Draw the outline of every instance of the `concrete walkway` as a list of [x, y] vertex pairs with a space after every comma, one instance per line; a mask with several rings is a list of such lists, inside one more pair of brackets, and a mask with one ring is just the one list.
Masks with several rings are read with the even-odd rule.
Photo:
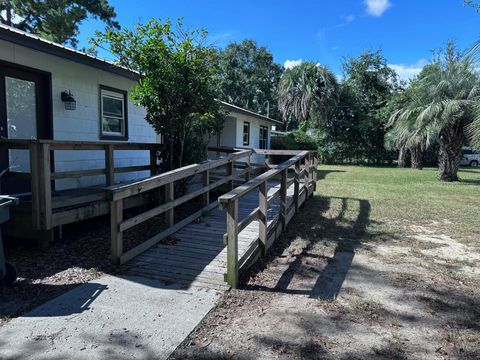
[[128, 276], [106, 276], [82, 285], [13, 320], [0, 329], [0, 359], [166, 359], [214, 306], [224, 293], [211, 289], [206, 289], [193, 286], [185, 290], [175, 285], [167, 285], [157, 280]]

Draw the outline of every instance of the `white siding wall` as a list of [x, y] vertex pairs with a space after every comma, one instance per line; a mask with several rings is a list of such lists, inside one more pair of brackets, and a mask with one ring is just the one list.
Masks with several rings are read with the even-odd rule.
[[[271, 132], [272, 127], [271, 122], [252, 116], [242, 113], [234, 111], [231, 111], [225, 122], [224, 127], [220, 135], [220, 139], [219, 146], [236, 147], [240, 147], [259, 148], [260, 126], [266, 126], [268, 129], [268, 148], [270, 148]], [[243, 127], [245, 121], [250, 123], [250, 138], [249, 145], [243, 145]], [[252, 157], [252, 162], [263, 163], [265, 157], [257, 154]], [[217, 146], [218, 142], [217, 136], [210, 139], [209, 146]]]
[[218, 146], [235, 147], [236, 145], [237, 120], [232, 114], [225, 119], [224, 127], [220, 135], [216, 136], [212, 136], [209, 143], [209, 146]]
[[[237, 119], [236, 146], [243, 147], [243, 130], [244, 122], [246, 121], [250, 123], [250, 139], [248, 147], [255, 148], [259, 148], [260, 126], [266, 126], [268, 129], [268, 142], [267, 147], [270, 148], [271, 124], [270, 122], [251, 116], [241, 113], [235, 113], [234, 115]], [[251, 161], [254, 163], [263, 163], [264, 159], [264, 155], [253, 155]], [[233, 112], [231, 115], [233, 116]]]
[[[0, 40], [0, 60], [6, 61], [51, 73], [52, 81], [52, 101], [54, 140], [99, 141], [99, 86], [103, 85], [126, 91], [136, 84], [133, 80], [71, 61], [16, 45]], [[55, 151], [55, 167], [56, 171], [78, 170], [104, 167], [104, 154], [100, 151]], [[128, 105], [128, 126], [129, 142], [156, 142], [156, 137], [154, 130], [144, 119], [145, 109], [137, 107], [129, 100]], [[129, 151], [115, 151], [115, 166], [145, 165], [149, 163], [149, 156], [147, 152]], [[56, 188], [60, 189], [100, 184], [105, 181], [103, 176], [63, 180], [57, 181]], [[61, 91], [70, 90], [76, 101], [76, 111], [65, 110], [64, 105], [60, 98]], [[148, 176], [147, 172], [132, 174], [116, 174], [116, 182]]]

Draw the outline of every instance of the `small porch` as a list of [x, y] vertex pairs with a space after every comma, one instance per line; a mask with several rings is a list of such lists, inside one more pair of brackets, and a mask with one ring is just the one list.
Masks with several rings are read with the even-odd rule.
[[[118, 184], [121, 179], [132, 177], [137, 179], [156, 175], [158, 171], [157, 153], [159, 144], [151, 143], [103, 142], [43, 140], [18, 140], [0, 139], [3, 154], [13, 151], [20, 156], [22, 164], [20, 172], [13, 167], [4, 174], [2, 190], [20, 198], [20, 204], [12, 209], [12, 218], [6, 229], [8, 235], [21, 238], [37, 239], [44, 248], [54, 238], [56, 232], [60, 237], [62, 226], [91, 218], [108, 214], [109, 208], [105, 187]], [[65, 157], [81, 157], [87, 152], [104, 161], [104, 166], [98, 167], [98, 161], [85, 161], [81, 169], [62, 171], [55, 169], [55, 158], [61, 155]], [[133, 157], [138, 156], [134, 166], [123, 166], [116, 164], [116, 157], [122, 152], [129, 152]], [[86, 186], [62, 186], [62, 182], [70, 181], [74, 184], [81, 184], [80, 179], [94, 179], [94, 185]], [[150, 199], [137, 197], [129, 200], [125, 207], [132, 208], [143, 204]], [[82, 157], [88, 158], [88, 154]]]

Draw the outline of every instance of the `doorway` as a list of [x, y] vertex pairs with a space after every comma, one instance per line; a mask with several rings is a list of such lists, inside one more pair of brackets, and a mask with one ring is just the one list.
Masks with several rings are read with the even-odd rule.
[[[51, 74], [3, 62], [0, 62], [0, 137], [9, 139], [18, 140], [52, 139], [51, 92]], [[30, 167], [29, 151], [22, 149], [8, 149], [3, 145], [0, 152], [0, 170], [3, 174], [0, 180], [2, 194], [30, 192], [30, 181], [29, 177]]]

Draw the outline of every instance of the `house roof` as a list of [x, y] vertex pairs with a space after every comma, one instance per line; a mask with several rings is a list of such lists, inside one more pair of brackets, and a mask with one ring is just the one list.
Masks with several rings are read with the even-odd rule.
[[250, 110], [245, 109], [235, 105], [222, 101], [220, 101], [226, 108], [232, 111], [238, 112], [250, 116], [267, 121], [280, 125], [284, 125], [281, 121], [267, 117], [267, 116], [260, 114]]
[[3, 24], [0, 24], [0, 40], [2, 40], [17, 44], [25, 47], [69, 60], [122, 76], [135, 80], [138, 78], [138, 74], [135, 72], [111, 62], [62, 45], [42, 38], [37, 35], [31, 34]]
[[[69, 60], [122, 76], [135, 80], [138, 80], [138, 73], [114, 63], [68, 47], [40, 37], [0, 23], [0, 40], [11, 42], [25, 47]], [[229, 110], [238, 112], [267, 121], [282, 125], [282, 122], [226, 102], [220, 101]]]

